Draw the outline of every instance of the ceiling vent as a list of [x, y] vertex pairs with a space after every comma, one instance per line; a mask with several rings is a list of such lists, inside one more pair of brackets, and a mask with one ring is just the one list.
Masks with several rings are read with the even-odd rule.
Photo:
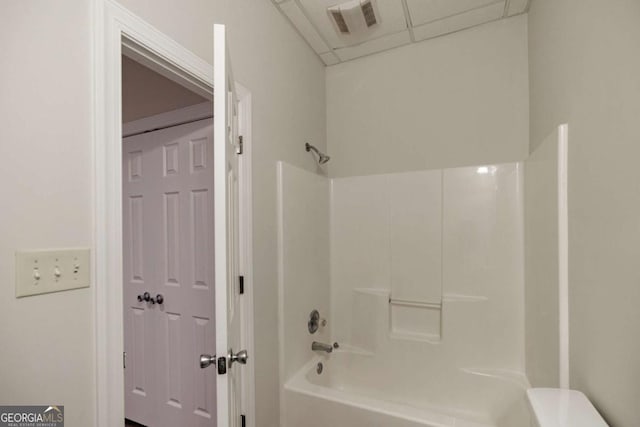
[[367, 36], [371, 31], [379, 22], [377, 8], [374, 0], [354, 0], [334, 6], [328, 7], [328, 13], [334, 25], [336, 31], [341, 37], [355, 38], [359, 39]]

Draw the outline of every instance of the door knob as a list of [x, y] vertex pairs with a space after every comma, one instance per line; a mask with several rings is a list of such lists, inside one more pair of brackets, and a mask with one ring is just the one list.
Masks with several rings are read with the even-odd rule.
[[234, 354], [232, 349], [231, 351], [230, 349], [229, 356], [229, 367], [231, 367], [235, 362], [239, 363], [243, 365], [246, 365], [248, 358], [248, 354], [246, 350], [239, 351], [238, 353]]
[[144, 294], [140, 295], [137, 296], [137, 300], [140, 302], [144, 301], [150, 303], [154, 306], [157, 302], [159, 304], [163, 304], [164, 300], [164, 298], [162, 294], [157, 294], [156, 298], [151, 297], [150, 293], [148, 292], [144, 292]]
[[216, 360], [216, 356], [214, 355], [212, 356], [208, 354], [201, 354], [200, 359], [200, 367], [203, 369], [213, 364], [215, 364]]

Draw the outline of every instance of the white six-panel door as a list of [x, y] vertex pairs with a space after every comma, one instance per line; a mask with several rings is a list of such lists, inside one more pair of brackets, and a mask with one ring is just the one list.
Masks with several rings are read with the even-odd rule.
[[[243, 324], [239, 286], [240, 243], [239, 170], [238, 106], [226, 43], [225, 27], [217, 24], [214, 28], [214, 145], [209, 131], [198, 129], [196, 124], [156, 132], [128, 138], [123, 149], [124, 294], [125, 346], [127, 365], [125, 372], [126, 417], [149, 426], [210, 426], [235, 427], [241, 425], [242, 401], [242, 364], [232, 362], [241, 350]], [[216, 353], [219, 362], [210, 369], [199, 369], [199, 355]], [[161, 293], [163, 304], [137, 300], [146, 290], [154, 300]]]
[[[214, 269], [214, 183], [213, 132], [211, 119], [126, 138], [123, 147], [124, 312], [126, 365], [125, 372], [125, 417], [150, 427], [201, 426], [216, 426], [216, 374], [214, 370], [201, 370], [199, 364], [199, 354], [215, 352]], [[161, 294], [162, 303], [137, 300], [147, 291], [155, 302]]]
[[239, 289], [240, 234], [239, 187], [239, 164], [238, 105], [226, 41], [226, 30], [224, 25], [214, 25], [214, 85], [215, 193], [216, 310], [216, 346], [219, 369], [220, 357], [224, 358], [222, 363], [227, 368], [225, 373], [218, 369], [217, 389], [218, 427], [235, 427], [241, 425], [241, 415], [242, 411], [241, 390], [243, 367], [240, 363], [232, 363], [233, 358], [240, 350], [242, 329], [241, 300]]

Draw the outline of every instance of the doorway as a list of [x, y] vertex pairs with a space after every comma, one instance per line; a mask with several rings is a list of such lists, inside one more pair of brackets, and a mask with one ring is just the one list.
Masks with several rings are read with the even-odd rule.
[[[94, 60], [94, 110], [95, 196], [94, 203], [95, 249], [94, 263], [96, 348], [96, 426], [101, 427], [123, 425], [125, 417], [123, 294], [123, 238], [122, 103], [121, 54], [126, 56], [209, 100], [213, 100], [214, 67], [117, 3], [104, 1], [95, 9]], [[252, 146], [251, 123], [251, 93], [231, 78], [227, 82], [234, 85], [237, 93], [238, 124], [243, 148], [238, 165], [240, 238], [238, 243], [240, 271], [244, 279], [244, 294], [238, 308], [243, 314], [241, 341], [248, 354], [253, 354], [253, 283], [252, 260], [251, 158]], [[250, 357], [242, 376], [242, 397], [238, 401], [247, 426], [255, 426], [254, 407], [254, 360]], [[226, 411], [218, 411], [219, 418], [228, 411], [226, 401], [220, 403], [221, 385], [227, 383], [228, 374], [218, 381], [218, 405]], [[223, 106], [227, 103], [216, 97], [216, 105]], [[218, 79], [217, 87], [224, 87], [223, 79]], [[217, 353], [223, 354], [219, 349], [225, 346], [217, 343]], [[221, 281], [216, 277], [216, 292]], [[226, 50], [218, 46], [217, 53]], [[221, 206], [216, 199], [216, 210]], [[218, 318], [223, 311], [217, 309]], [[217, 189], [215, 194], [225, 194]], [[224, 36], [216, 39], [224, 42]], [[220, 426], [228, 424], [221, 421]]]
[[122, 102], [123, 132], [122, 162], [123, 274], [123, 316], [124, 336], [125, 422], [151, 427], [188, 426], [215, 426], [215, 372], [211, 370], [201, 371], [195, 362], [201, 354], [215, 354], [215, 318], [213, 212], [213, 106], [208, 100], [129, 58], [122, 56]]

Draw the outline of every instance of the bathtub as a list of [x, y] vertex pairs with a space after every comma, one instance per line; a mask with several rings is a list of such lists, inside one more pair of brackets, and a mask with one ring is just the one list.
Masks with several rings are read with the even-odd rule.
[[[407, 364], [399, 363], [387, 365], [373, 354], [350, 350], [338, 350], [329, 355], [315, 356], [286, 382], [283, 389], [283, 426], [288, 427], [507, 427], [528, 427], [530, 422], [525, 393], [529, 383], [522, 374], [498, 370], [460, 369], [437, 368], [425, 363], [415, 369], [407, 369]], [[322, 363], [322, 374], [317, 373], [318, 363]]]

